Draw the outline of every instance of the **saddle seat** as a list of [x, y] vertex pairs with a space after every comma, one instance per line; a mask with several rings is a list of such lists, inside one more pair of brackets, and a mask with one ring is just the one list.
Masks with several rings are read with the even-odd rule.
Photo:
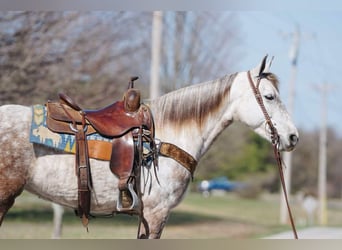
[[141, 105], [136, 112], [126, 112], [124, 105], [124, 101], [119, 101], [111, 105], [100, 110], [92, 111], [85, 111], [85, 116], [87, 120], [99, 133], [105, 136], [112, 137], [120, 136], [126, 133], [128, 130], [142, 126], [149, 128], [151, 123], [147, 108], [145, 105]]

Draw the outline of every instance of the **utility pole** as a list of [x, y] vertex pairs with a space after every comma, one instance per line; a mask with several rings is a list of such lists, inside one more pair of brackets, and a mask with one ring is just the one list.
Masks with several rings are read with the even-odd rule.
[[319, 213], [319, 224], [323, 226], [327, 224], [327, 193], [326, 189], [327, 167], [327, 93], [329, 90], [329, 85], [325, 83], [321, 86], [317, 86], [322, 95], [321, 106], [321, 124], [319, 142], [319, 155], [318, 178], [318, 195], [319, 207], [318, 205]]
[[160, 96], [159, 76], [160, 70], [160, 64], [161, 44], [162, 36], [163, 16], [163, 12], [161, 11], [155, 11], [153, 12], [152, 35], [151, 56], [150, 79], [150, 99], [154, 99]]
[[[290, 115], [293, 116], [294, 112], [295, 85], [295, 81], [297, 73], [297, 64], [299, 51], [300, 39], [301, 34], [300, 33], [299, 25], [297, 25], [296, 30], [292, 35], [293, 39], [292, 41], [292, 45], [290, 50], [289, 55], [291, 62], [291, 77], [289, 83], [289, 91], [287, 108]], [[288, 195], [290, 196], [291, 192], [291, 180], [292, 158], [292, 152], [284, 152], [283, 157], [285, 168], [283, 169], [284, 173], [284, 180]], [[280, 191], [280, 224], [288, 224], [288, 217], [287, 206], [285, 200], [284, 193]]]

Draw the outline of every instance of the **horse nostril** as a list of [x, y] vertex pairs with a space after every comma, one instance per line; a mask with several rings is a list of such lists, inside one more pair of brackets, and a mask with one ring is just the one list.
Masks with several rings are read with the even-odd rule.
[[289, 137], [290, 141], [292, 145], [296, 145], [298, 142], [298, 136], [294, 134], [291, 134]]

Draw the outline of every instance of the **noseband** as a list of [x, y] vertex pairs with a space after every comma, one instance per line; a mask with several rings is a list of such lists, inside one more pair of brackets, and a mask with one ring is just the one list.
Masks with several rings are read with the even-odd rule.
[[299, 238], [298, 237], [293, 218], [289, 204], [284, 177], [282, 164], [283, 162], [281, 158], [280, 151], [279, 153], [280, 138], [278, 133], [277, 130], [273, 124], [269, 115], [264, 105], [264, 103], [261, 95], [259, 89], [259, 85], [262, 78], [262, 75], [259, 76], [256, 85], [254, 85], [251, 75], [250, 71], [247, 72], [248, 79], [252, 89], [257, 102], [259, 105], [265, 118], [266, 123], [268, 126], [271, 132], [271, 140], [273, 147], [274, 152], [278, 167], [282, 186], [287, 207], [290, 220], [295, 240]]

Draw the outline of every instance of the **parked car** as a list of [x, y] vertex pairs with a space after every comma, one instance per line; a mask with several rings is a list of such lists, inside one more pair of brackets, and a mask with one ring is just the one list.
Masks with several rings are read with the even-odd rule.
[[209, 196], [212, 192], [216, 190], [220, 190], [226, 192], [234, 191], [238, 189], [240, 189], [244, 187], [244, 183], [231, 181], [226, 177], [225, 176], [221, 177], [215, 178], [211, 180], [205, 180], [201, 181], [198, 185], [198, 190], [205, 196]]

